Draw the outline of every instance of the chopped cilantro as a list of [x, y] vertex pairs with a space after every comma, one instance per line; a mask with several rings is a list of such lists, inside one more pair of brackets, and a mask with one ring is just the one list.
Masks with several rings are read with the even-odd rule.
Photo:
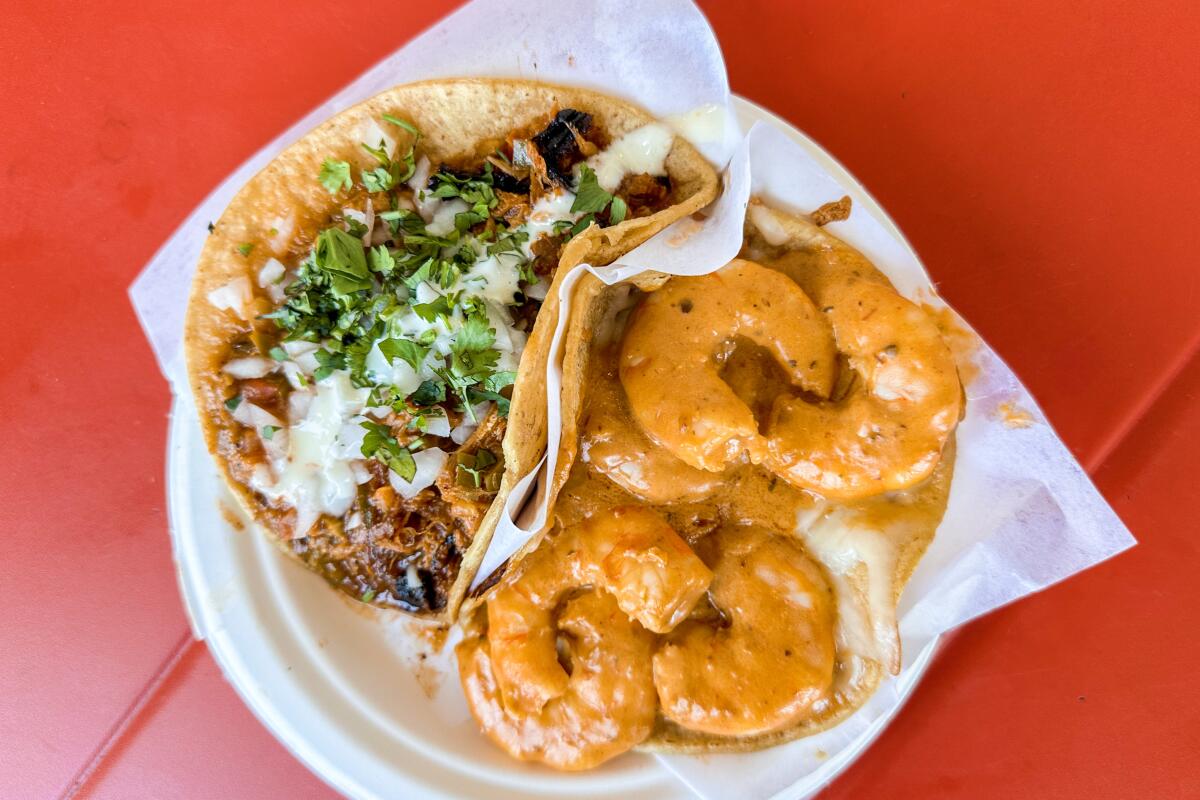
[[572, 213], [597, 213], [604, 210], [612, 200], [612, 195], [600, 186], [594, 171], [584, 163], [580, 169], [580, 176], [575, 198], [571, 208]]
[[319, 181], [332, 195], [341, 190], [349, 190], [353, 185], [349, 163], [345, 161], [326, 159], [323, 163], [319, 175]]
[[513, 384], [517, 378], [517, 373], [512, 371], [501, 371], [494, 373], [483, 382], [483, 386], [486, 391], [497, 392]]
[[612, 226], [618, 224], [626, 218], [628, 211], [628, 207], [625, 201], [619, 197], [613, 196], [609, 210], [609, 222]]
[[364, 421], [360, 424], [366, 431], [361, 448], [362, 455], [368, 458], [376, 458], [407, 481], [411, 481], [415, 475], [416, 467], [409, 449], [399, 444], [387, 426], [369, 421]]
[[385, 168], [391, 165], [391, 160], [385, 148], [385, 142], [381, 141], [377, 147], [372, 147], [366, 143], [360, 143], [361, 147], [370, 154]]
[[266, 425], [261, 430], [261, 435], [264, 440], [272, 440], [275, 433], [278, 430], [278, 426]]
[[336, 370], [346, 366], [344, 353], [334, 353], [324, 349], [315, 351], [314, 356], [319, 365], [314, 374], [315, 380], [320, 381], [325, 379]]
[[566, 238], [569, 240], [583, 231], [593, 223], [595, 215], [592, 212], [582, 217], [577, 221], [571, 225], [567, 231]]
[[244, 257], [248, 257], [254, 248], [255, 245], [252, 243], [241, 243], [237, 248], [238, 252]]
[[372, 286], [361, 240], [337, 228], [327, 228], [319, 234], [315, 251], [315, 266], [328, 275], [334, 294], [340, 297]]
[[396, 182], [395, 177], [389, 169], [385, 166], [381, 166], [369, 171], [364, 169], [361, 174], [362, 180], [364, 185], [369, 192], [386, 192], [393, 188]]
[[416, 405], [421, 406], [429, 406], [446, 401], [446, 389], [445, 384], [440, 381], [430, 380], [426, 380], [409, 396], [409, 400]]
[[628, 213], [627, 203], [622, 199], [606, 191], [599, 185], [597, 177], [591, 168], [584, 164], [580, 168], [580, 175], [576, 192], [576, 197], [571, 208], [572, 213], [583, 213], [587, 215], [569, 229], [572, 237], [582, 231], [587, 226], [579, 227], [584, 219], [591, 220], [593, 215], [609, 209], [608, 223], [612, 226], [623, 221]]
[[360, 597], [360, 601], [364, 603], [368, 603], [372, 601], [376, 595], [376, 591], [373, 589], [367, 589]]
[[237, 409], [242, 401], [242, 395], [236, 395], [227, 399], [224, 403], [225, 407], [231, 412]]
[[408, 363], [414, 370], [418, 370], [429, 351], [428, 347], [423, 347], [415, 342], [399, 338], [381, 340], [378, 345], [381, 352], [390, 362], [398, 358]]
[[439, 295], [436, 299], [428, 303], [418, 304], [413, 305], [412, 309], [419, 317], [427, 322], [434, 322], [439, 316], [449, 314], [451, 310], [451, 305], [447, 297]]
[[370, 251], [370, 264], [371, 270], [385, 277], [391, 276], [396, 266], [396, 261], [387, 247], [383, 245], [379, 245]]
[[490, 327], [487, 318], [479, 313], [469, 317], [457, 334], [452, 346], [452, 350], [457, 353], [483, 351], [491, 347], [495, 340], [495, 330]]
[[421, 136], [420, 131], [410, 122], [386, 113], [382, 115], [382, 119], [407, 131], [417, 138]]

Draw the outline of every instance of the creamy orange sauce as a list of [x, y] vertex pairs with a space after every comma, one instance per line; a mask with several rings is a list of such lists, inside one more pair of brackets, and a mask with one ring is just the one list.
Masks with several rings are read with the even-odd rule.
[[954, 311], [945, 305], [937, 307], [927, 304], [921, 306], [937, 325], [942, 337], [953, 354], [963, 386], [968, 388], [980, 373], [980, 368], [975, 361], [975, 355], [983, 344], [976, 334], [962, 325]]

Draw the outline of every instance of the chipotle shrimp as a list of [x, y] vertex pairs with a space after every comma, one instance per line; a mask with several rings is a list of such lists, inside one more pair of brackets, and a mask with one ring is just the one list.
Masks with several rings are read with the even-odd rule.
[[689, 620], [676, 628], [654, 656], [654, 680], [664, 717], [688, 729], [719, 735], [749, 735], [773, 731], [803, 719], [829, 691], [834, 676], [834, 600], [824, 574], [797, 543], [755, 527], [724, 528], [703, 539], [697, 548], [714, 575], [709, 595], [725, 624]]
[[[654, 715], [653, 684], [649, 664], [654, 632], [668, 631], [685, 618], [707, 590], [712, 573], [669, 525], [649, 508], [614, 508], [557, 533], [521, 563], [519, 570], [487, 600], [487, 634], [465, 640], [458, 653], [463, 685], [473, 712], [488, 736], [517, 758], [542, 761], [565, 770], [590, 767], [637, 744], [648, 735]], [[563, 667], [559, 644], [569, 649], [571, 671]], [[592, 593], [576, 599], [572, 594], [589, 586]], [[565, 597], [566, 610], [554, 618]], [[649, 703], [634, 702], [648, 693]], [[641, 707], [649, 705], [649, 723]]]
[[561, 692], [536, 710], [514, 708], [507, 703], [495, 674], [495, 651], [485, 636], [468, 636], [456, 649], [461, 681], [470, 710], [487, 736], [516, 759], [543, 763], [562, 770], [581, 770], [591, 768], [634, 747], [650, 734], [655, 720], [655, 698], [650, 663], [654, 639], [650, 633], [621, 612], [612, 596], [600, 591], [590, 591], [568, 600], [559, 616], [555, 633], [562, 632], [571, 665], [571, 675], [565, 675]]
[[647, 295], [631, 317], [625, 333], [620, 360], [620, 375], [633, 415], [650, 438], [693, 468], [717, 471], [744, 457], [757, 464], [767, 456], [767, 443], [752, 412], [720, 377], [721, 365], [741, 337], [769, 351], [797, 388], [827, 397], [834, 379], [835, 353], [832, 331], [809, 299], [786, 275], [740, 258], [714, 273], [693, 277], [674, 277], [661, 289]]
[[848, 373], [840, 383], [848, 388], [842, 397], [825, 399], [787, 395], [777, 398], [767, 424], [768, 455], [763, 464], [789, 482], [831, 498], [854, 499], [913, 487], [930, 476], [962, 414], [963, 392], [952, 353], [941, 336], [935, 321], [920, 307], [898, 294], [882, 274], [854, 249], [805, 220], [789, 219], [792, 249], [773, 263], [811, 297], [828, 319]]

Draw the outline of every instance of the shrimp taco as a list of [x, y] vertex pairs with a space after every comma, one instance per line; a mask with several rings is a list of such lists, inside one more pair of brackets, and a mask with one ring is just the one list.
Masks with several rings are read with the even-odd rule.
[[196, 271], [187, 313], [185, 337], [188, 371], [206, 442], [235, 495], [272, 541], [354, 600], [433, 619], [450, 620], [482, 556], [512, 479], [533, 467], [545, 446], [544, 360], [557, 312], [554, 282], [582, 259], [605, 264], [672, 222], [707, 205], [717, 192], [718, 176], [693, 147], [640, 109], [594, 91], [507, 80], [444, 80], [395, 87], [336, 116], [291, 145], [243, 187], [211, 230]]
[[512, 559], [490, 588], [463, 606], [465, 637], [457, 652], [467, 702], [485, 733], [511, 755], [565, 769], [586, 769], [630, 749], [693, 753], [756, 750], [826, 729], [862, 705], [886, 673], [900, 670], [900, 648], [895, 612], [900, 593], [936, 530], [946, 507], [954, 462], [954, 435], [965, 401], [955, 362], [932, 314], [899, 295], [882, 272], [823, 226], [850, 213], [848, 199], [803, 217], [783, 214], [755, 200], [749, 210], [744, 248], [739, 258], [709, 276], [647, 276], [609, 288], [588, 276], [577, 287], [565, 348], [561, 469], [553, 481], [553, 524]]

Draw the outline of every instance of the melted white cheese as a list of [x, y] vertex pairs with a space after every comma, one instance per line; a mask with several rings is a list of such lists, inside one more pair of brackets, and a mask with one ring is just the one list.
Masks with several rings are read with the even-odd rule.
[[532, 244], [543, 235], [553, 235], [559, 221], [569, 220], [573, 222], [580, 218], [583, 214], [570, 212], [575, 199], [575, 194], [562, 189], [556, 189], [553, 193], [542, 196], [533, 206], [524, 224], [519, 228], [529, 235], [522, 248], [525, 258], [533, 258]]
[[693, 144], [702, 144], [719, 142], [724, 138], [726, 129], [726, 113], [724, 108], [716, 104], [708, 103], [681, 114], [669, 116], [667, 120], [668, 124], [682, 136]]
[[323, 513], [339, 518], [348, 511], [356, 493], [356, 476], [346, 455], [351, 443], [338, 440], [351, 419], [361, 414], [370, 390], [352, 387], [347, 373], [338, 371], [317, 385], [314, 396], [302, 420], [292, 425], [288, 432], [288, 446], [286, 457], [278, 459], [271, 466], [275, 478], [268, 483], [260, 474], [252, 481], [253, 487], [271, 499], [285, 498], [297, 509], [297, 521], [294, 536], [304, 536]]
[[841, 508], [835, 510], [805, 529], [802, 535], [808, 550], [828, 569], [838, 606], [838, 622], [837, 633], [839, 648], [855, 655], [877, 660], [886, 667], [898, 666], [900, 643], [896, 624], [894, 574], [898, 556], [895, 540], [888, 532], [851, 524]]
[[672, 147], [674, 135], [667, 125], [660, 123], [650, 123], [627, 133], [604, 150], [589, 158], [586, 163], [595, 171], [599, 185], [608, 192], [614, 192], [626, 175], [635, 174], [665, 175], [665, 160]]

